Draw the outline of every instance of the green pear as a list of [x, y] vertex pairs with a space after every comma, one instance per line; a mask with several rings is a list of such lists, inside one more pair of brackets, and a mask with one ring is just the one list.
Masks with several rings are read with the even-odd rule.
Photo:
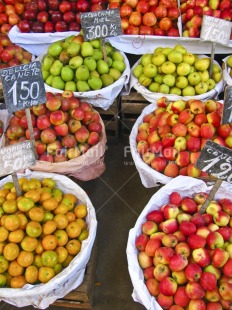
[[145, 87], [147, 87], [152, 83], [152, 79], [148, 77], [147, 77], [143, 74], [141, 75], [140, 76], [138, 80], [141, 85]]
[[92, 57], [97, 61], [101, 59], [103, 59], [103, 52], [102, 51], [98, 49], [94, 49], [93, 52]]
[[42, 66], [41, 70], [43, 81], [47, 81], [45, 80], [49, 77], [50, 73], [50, 72], [44, 69], [43, 68]]
[[163, 79], [163, 83], [170, 87], [173, 87], [175, 84], [175, 77], [173, 75], [169, 74], [165, 75], [164, 75]]
[[102, 88], [103, 83], [101, 78], [94, 76], [90, 76], [88, 80], [88, 83], [91, 89], [94, 90], [98, 90]]
[[135, 66], [133, 70], [133, 74], [137, 79], [143, 72], [143, 66], [140, 64], [139, 64]]
[[183, 54], [177, 50], [173, 49], [173, 50], [169, 52], [167, 56], [168, 60], [176, 64], [180, 64], [183, 60]]
[[101, 78], [103, 86], [104, 87], [106, 87], [114, 83], [114, 81], [113, 77], [108, 74], [104, 73], [106, 74], [102, 74], [100, 78]]
[[154, 82], [149, 85], [149, 90], [152, 92], [158, 92], [160, 87], [160, 84], [156, 82]]
[[153, 55], [151, 60], [153, 64], [157, 66], [161, 66], [166, 60], [166, 56], [163, 54], [155, 54]]
[[74, 76], [74, 71], [67, 65], [65, 65], [61, 70], [61, 77], [65, 82], [70, 81], [72, 81]]
[[188, 79], [184, 76], [180, 76], [176, 78], [176, 82], [175, 86], [181, 89], [186, 88], [184, 87], [188, 86]]
[[63, 49], [60, 41], [58, 41], [54, 43], [49, 46], [47, 51], [48, 55], [52, 56], [53, 57], [58, 57], [61, 52]]
[[198, 59], [197, 62], [196, 60], [194, 65], [196, 70], [199, 71], [203, 71], [208, 69], [210, 65], [210, 58], [200, 58], [202, 59]]
[[140, 64], [143, 66], [148, 65], [146, 64], [152, 63], [152, 54], [146, 53], [145, 55], [144, 53], [140, 59]]
[[214, 72], [216, 73], [212, 73], [212, 79], [217, 83], [221, 81], [222, 77], [222, 72]]
[[66, 50], [62, 50], [62, 51], [59, 56], [59, 59], [61, 63], [62, 61], [63, 65], [67, 65], [69, 63], [70, 57], [67, 53], [67, 52]]
[[71, 42], [67, 48], [67, 52], [68, 56], [72, 58], [73, 57], [77, 56], [78, 55], [81, 48], [81, 45], [79, 43], [75, 42]]
[[59, 60], [55, 60], [50, 69], [50, 73], [54, 76], [59, 76], [61, 74], [61, 70], [63, 66], [63, 65]]
[[155, 78], [154, 76], [154, 81], [160, 84], [164, 83], [163, 82], [163, 79], [164, 75], [162, 74], [158, 74], [160, 73], [156, 74]]
[[43, 58], [42, 63], [42, 65], [44, 69], [45, 70], [49, 71], [51, 67], [51, 66], [55, 60], [54, 57], [50, 56], [51, 55], [47, 55]]
[[90, 43], [93, 47], [94, 48], [99, 49], [101, 46], [101, 40], [99, 39], [94, 39], [89, 41]]
[[151, 63], [146, 65], [143, 68], [143, 74], [148, 77], [150, 78], [154, 78], [156, 76], [157, 72], [157, 67]]
[[195, 72], [193, 72], [189, 74], [188, 77], [187, 76], [189, 82], [191, 86], [195, 86], [196, 85], [201, 81], [201, 77], [199, 73]]
[[180, 96], [181, 94], [181, 89], [175, 86], [170, 88], [170, 92], [168, 93], [173, 94]]
[[94, 70], [90, 72], [90, 76], [100, 77], [100, 74], [95, 70]]
[[84, 57], [92, 56], [93, 54], [93, 47], [90, 42], [83, 42], [81, 45], [81, 56]]
[[76, 83], [73, 81], [67, 81], [65, 84], [65, 88], [63, 89], [68, 90], [75, 92], [77, 91]]
[[229, 67], [232, 68], [232, 55], [231, 55], [227, 58], [226, 62]]
[[111, 55], [113, 53], [114, 49], [114, 47], [108, 42], [106, 42], [105, 47], [107, 56]]
[[90, 70], [88, 71], [92, 71], [96, 69], [97, 65], [96, 61], [95, 60], [92, 56], [87, 56], [89, 57], [84, 58], [84, 62], [82, 63]]
[[54, 76], [53, 80], [52, 81], [52, 85], [50, 85], [54, 88], [61, 89], [59, 90], [64, 90], [65, 84], [65, 83], [60, 76]]
[[111, 57], [107, 57], [107, 61], [109, 68], [112, 66], [113, 60]]
[[221, 69], [219, 65], [218, 67], [218, 65], [214, 63], [213, 65], [212, 72], [212, 73], [221, 72]]
[[49, 75], [46, 80], [45, 83], [50, 86], [52, 86], [52, 81], [54, 77], [53, 75]]
[[182, 90], [182, 95], [185, 96], [195, 96], [195, 92], [196, 94], [194, 87], [189, 85], [187, 86], [183, 89]]
[[119, 51], [115, 50], [112, 54], [111, 57], [113, 60], [117, 60], [124, 61], [124, 57]]
[[109, 72], [109, 67], [106, 61], [102, 60], [98, 60], [97, 63], [97, 68], [96, 68], [99, 74], [101, 75]]
[[83, 59], [82, 57], [78, 55], [79, 56], [72, 57], [69, 62], [69, 65], [71, 69], [76, 69], [82, 65], [83, 63]]
[[168, 86], [165, 84], [161, 84], [159, 88], [159, 93], [168, 94], [169, 94], [169, 90], [170, 90], [169, 86]]
[[88, 68], [84, 65], [79, 66], [76, 70], [75, 77], [76, 75], [77, 80], [86, 81], [88, 80], [89, 76], [89, 72]]
[[85, 81], [78, 80], [76, 84], [78, 92], [85, 92], [90, 90], [90, 88], [89, 84]]
[[205, 82], [201, 82], [195, 86], [195, 91], [197, 95], [200, 95], [206, 93], [208, 90], [208, 84]]
[[114, 68], [120, 71], [121, 73], [124, 72], [125, 68], [126, 70], [126, 65], [124, 61], [115, 60], [114, 62], [113, 60], [112, 67], [113, 68]]
[[216, 82], [212, 79], [207, 80], [206, 82], [208, 85], [208, 91], [209, 91], [215, 88]]
[[113, 77], [114, 81], [118, 80], [121, 76], [121, 72], [118, 70], [114, 68], [110, 68], [109, 71], [109, 75]]

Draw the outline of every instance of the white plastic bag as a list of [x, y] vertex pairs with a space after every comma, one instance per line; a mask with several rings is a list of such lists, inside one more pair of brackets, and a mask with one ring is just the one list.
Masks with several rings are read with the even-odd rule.
[[[45, 309], [56, 300], [63, 297], [80, 285], [83, 280], [86, 266], [89, 260], [96, 235], [97, 225], [95, 210], [89, 198], [83, 189], [67, 177], [59, 174], [38, 172], [32, 172], [27, 170], [25, 174], [18, 174], [18, 177], [37, 178], [41, 179], [46, 178], [51, 178], [56, 182], [56, 186], [65, 193], [70, 193], [75, 194], [79, 202], [87, 205], [88, 214], [86, 220], [88, 226], [89, 234], [88, 238], [82, 242], [81, 250], [64, 270], [58, 274], [47, 283], [46, 284], [30, 285], [29, 284], [24, 287], [19, 289], [9, 288], [0, 288], [0, 300], [4, 301], [17, 307], [23, 307], [31, 305], [41, 309]], [[7, 182], [12, 180], [11, 176], [9, 176], [0, 181], [0, 188]]]
[[[179, 176], [174, 179], [164, 186], [153, 195], [147, 204], [138, 218], [136, 222], [134, 227], [129, 231], [129, 235], [126, 252], [127, 254], [128, 267], [130, 276], [133, 286], [133, 292], [132, 296], [134, 301], [141, 303], [148, 310], [162, 310], [155, 298], [151, 296], [145, 285], [144, 280], [143, 272], [138, 262], [138, 252], [135, 246], [135, 241], [137, 236], [141, 234], [141, 226], [146, 220], [146, 215], [153, 210], [158, 209], [164, 204], [168, 202], [169, 196], [172, 192], [177, 191], [183, 196], [192, 196], [194, 193], [203, 191], [209, 193], [212, 187], [213, 186], [208, 186], [202, 181], [194, 178], [182, 176]], [[231, 199], [232, 185], [224, 181], [216, 194], [215, 199], [223, 198], [227, 198]]]
[[[191, 96], [180, 96], [172, 94], [165, 94], [165, 95], [170, 101], [174, 101], [182, 99], [186, 100], [193, 99], [201, 100], [212, 99], [217, 99], [219, 94], [222, 92], [224, 85], [223, 78], [220, 82], [215, 85], [215, 88], [206, 93], [201, 95]], [[161, 97], [165, 96], [164, 95], [163, 93], [158, 93], [152, 92], [147, 88], [141, 85], [136, 77], [131, 73], [130, 86], [130, 90], [132, 87], [139, 92], [148, 102], [153, 102]], [[133, 69], [140, 63], [140, 58], [134, 65], [131, 70], [133, 73]], [[197, 57], [201, 58], [208, 57], [205, 55], [200, 55]], [[214, 63], [218, 65], [219, 67], [219, 65], [214, 59]]]

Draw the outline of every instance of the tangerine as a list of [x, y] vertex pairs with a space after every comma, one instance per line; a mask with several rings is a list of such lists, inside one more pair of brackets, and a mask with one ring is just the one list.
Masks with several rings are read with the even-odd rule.
[[66, 228], [66, 231], [69, 237], [72, 238], [76, 238], [80, 235], [81, 231], [81, 226], [76, 222], [71, 222], [71, 224], [70, 222]]
[[29, 211], [33, 206], [34, 208], [34, 202], [31, 198], [27, 197], [24, 197], [22, 196], [18, 198], [17, 202], [17, 206], [20, 211], [25, 212]]
[[63, 198], [67, 198], [68, 199], [74, 204], [78, 203], [77, 202], [77, 198], [74, 194], [68, 193], [69, 194], [65, 194], [63, 197]]
[[16, 200], [17, 198], [17, 197], [16, 193], [13, 193], [11, 192], [7, 194], [6, 199], [7, 200]]
[[52, 197], [51, 193], [44, 191], [43, 190], [40, 194], [40, 198], [39, 203], [41, 204], [48, 199], [52, 198]]
[[82, 233], [78, 236], [78, 240], [82, 242], [84, 240], [88, 238], [89, 234], [88, 230], [84, 228], [81, 232]]
[[29, 266], [28, 266], [25, 271], [25, 278], [27, 282], [27, 283], [34, 284], [38, 279], [38, 274], [39, 272], [37, 267], [33, 265]]
[[10, 282], [10, 287], [13, 288], [21, 288], [25, 285], [27, 284], [25, 277], [22, 275], [14, 277], [13, 276]]
[[74, 212], [68, 211], [65, 215], [67, 216], [69, 224], [70, 222], [74, 222], [76, 220], [76, 216], [75, 216]]
[[55, 272], [53, 268], [47, 267], [40, 267], [39, 270], [38, 274], [38, 278], [41, 283], [46, 283], [55, 276]]
[[60, 230], [56, 230], [54, 233], [55, 238], [56, 236], [57, 242], [57, 246], [63, 246], [67, 243], [69, 238], [67, 232], [63, 230], [59, 229]]
[[14, 183], [12, 182], [6, 182], [3, 187], [5, 189], [10, 190], [13, 186], [14, 188]]
[[28, 191], [24, 194], [25, 197], [30, 198], [34, 201], [34, 203], [38, 202], [40, 199], [40, 193], [37, 191], [39, 190], [33, 189]]
[[87, 206], [83, 204], [81, 204], [77, 205], [74, 209], [74, 212], [77, 218], [85, 218], [87, 214]]
[[63, 197], [63, 193], [60, 189], [54, 188], [52, 191], [52, 197], [55, 198], [59, 203], [61, 201]]
[[8, 272], [12, 277], [13, 275], [13, 277], [22, 275], [24, 272], [24, 268], [18, 264], [18, 263], [15, 259], [13, 262], [12, 260], [9, 264], [8, 268]]
[[87, 223], [85, 222], [86, 221], [80, 218], [77, 218], [76, 221], [81, 227], [82, 229], [86, 229], [87, 227]]
[[6, 284], [7, 280], [6, 275], [2, 274], [0, 274], [0, 287], [4, 287]]
[[69, 254], [74, 256], [78, 254], [80, 252], [81, 248], [81, 243], [80, 241], [76, 239], [73, 239], [69, 241], [68, 242], [65, 247], [66, 247], [67, 250]]
[[8, 238], [9, 242], [18, 243], [20, 243], [23, 239], [25, 235], [24, 231], [21, 229], [16, 229], [15, 231], [11, 231], [8, 236]]
[[68, 266], [74, 257], [73, 255], [69, 254], [68, 254], [66, 259], [65, 260], [62, 264], [64, 268], [68, 267]]
[[56, 209], [53, 210], [53, 212], [55, 215], [60, 214], [66, 214], [68, 211], [68, 207], [65, 205], [61, 203], [59, 203]]
[[2, 207], [5, 213], [10, 214], [12, 214], [16, 212], [18, 208], [17, 207], [17, 201], [14, 199], [10, 199], [12, 200], [7, 200], [3, 203]]
[[26, 232], [28, 236], [37, 238], [38, 237], [41, 235], [42, 231], [42, 227], [39, 222], [31, 221], [27, 224], [26, 228]]
[[4, 227], [4, 223], [7, 216], [8, 215], [3, 215], [0, 220], [1, 226]]
[[2, 206], [6, 199], [4, 197], [0, 197], [0, 206]]
[[59, 229], [65, 229], [67, 226], [69, 222], [67, 216], [64, 214], [57, 214], [56, 216], [55, 214], [54, 221], [56, 222], [58, 230]]
[[67, 207], [68, 211], [71, 211], [73, 209], [74, 205], [73, 199], [71, 199], [67, 196], [65, 197], [64, 195], [62, 201], [61, 199], [61, 204], [63, 204]]
[[58, 263], [62, 263], [61, 264], [67, 259], [68, 253], [67, 249], [65, 247], [59, 246], [55, 249], [55, 250], [58, 256]]
[[8, 261], [12, 261], [16, 259], [19, 254], [20, 250], [18, 245], [14, 243], [11, 242], [6, 244], [3, 250], [3, 254], [4, 256]]
[[42, 240], [41, 240], [43, 248], [46, 250], [54, 250], [57, 246], [58, 242], [57, 238], [53, 235], [47, 235], [45, 236], [44, 236]]
[[61, 263], [57, 263], [54, 267], [54, 269], [55, 275], [56, 275], [62, 271], [63, 267]]
[[28, 178], [23, 177], [18, 180], [19, 184], [21, 187], [22, 190], [22, 185], [30, 180], [26, 179]]
[[9, 232], [5, 227], [0, 227], [0, 242], [2, 242], [6, 240], [7, 240]]
[[44, 212], [43, 208], [39, 207], [35, 207], [31, 208], [28, 212], [28, 215], [31, 220], [34, 221], [38, 222], [42, 222], [44, 218]]
[[6, 258], [2, 255], [0, 255], [0, 273], [3, 273], [8, 269], [9, 263]]
[[45, 235], [49, 235], [53, 233], [56, 229], [57, 227], [57, 223], [53, 220], [49, 220], [44, 224], [43, 224], [42, 228], [44, 236]]
[[51, 189], [54, 189], [56, 184], [54, 180], [51, 178], [44, 178], [41, 183], [43, 187], [47, 187]]
[[19, 228], [20, 224], [20, 218], [15, 214], [10, 214], [12, 215], [7, 215], [4, 222], [4, 226], [7, 230], [12, 232], [13, 231], [17, 230]]
[[51, 250], [47, 250], [43, 252], [41, 256], [41, 259], [43, 266], [47, 267], [51, 267], [52, 269], [58, 262], [58, 255], [55, 251]]
[[44, 248], [43, 248], [41, 240], [38, 240], [38, 244], [35, 250], [35, 253], [38, 254], [42, 254], [44, 250]]
[[10, 191], [7, 189], [2, 188], [1, 190], [0, 188], [0, 197], [1, 197], [5, 198]]
[[17, 261], [19, 265], [23, 267], [27, 267], [31, 265], [32, 265], [32, 264], [34, 260], [34, 254], [32, 252], [24, 251], [24, 250], [20, 252], [17, 258]]
[[8, 243], [5, 241], [1, 242], [0, 243], [0, 254], [4, 254], [3, 253], [4, 246]]
[[43, 204], [43, 208], [48, 211], [50, 211], [56, 209], [58, 205], [58, 201], [55, 198], [51, 197], [51, 198], [44, 200], [42, 206]]
[[21, 242], [20, 244], [22, 249], [26, 251], [32, 252], [35, 251], [36, 248], [38, 244], [38, 240], [35, 237], [25, 236]]
[[20, 220], [20, 224], [19, 228], [23, 230], [25, 230], [26, 227], [28, 223], [28, 220], [25, 214], [24, 213], [21, 213], [17, 214]]
[[42, 255], [38, 254], [36, 255], [35, 255], [33, 263], [33, 265], [37, 267], [38, 268], [43, 266], [41, 256]]
[[34, 178], [30, 178], [32, 179], [28, 180], [28, 182], [23, 183], [22, 188], [24, 192], [27, 192], [31, 190], [41, 188], [41, 183], [38, 179]]
[[54, 216], [54, 214], [50, 212], [46, 211], [44, 213], [43, 223], [47, 222], [48, 221], [53, 220]]

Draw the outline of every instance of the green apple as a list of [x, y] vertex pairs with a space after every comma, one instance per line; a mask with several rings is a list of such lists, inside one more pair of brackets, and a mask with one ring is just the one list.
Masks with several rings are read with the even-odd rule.
[[208, 91], [213, 90], [211, 89], [215, 88], [216, 83], [213, 79], [209, 79], [205, 82], [208, 84]]
[[147, 87], [152, 83], [152, 79], [148, 77], [147, 77], [143, 74], [141, 75], [140, 76], [138, 80], [141, 85], [145, 87]]
[[93, 47], [90, 42], [83, 42], [81, 45], [81, 47], [80, 52], [82, 57], [86, 57], [94, 55], [93, 54]]
[[167, 61], [163, 63], [161, 67], [162, 73], [166, 74], [170, 74], [174, 73], [176, 69], [176, 65], [173, 63], [169, 61]]
[[67, 65], [66, 65], [62, 67], [61, 72], [61, 77], [65, 82], [70, 81], [72, 81], [74, 77], [74, 71]]
[[52, 56], [53, 57], [58, 57], [61, 52], [63, 49], [60, 41], [58, 41], [54, 43], [49, 46], [47, 51], [48, 55]]
[[77, 79], [77, 80], [86, 81], [88, 80], [89, 76], [89, 71], [87, 67], [84, 65], [79, 66], [76, 70], [75, 75]]
[[79, 56], [72, 57], [69, 62], [69, 65], [71, 69], [76, 69], [83, 64], [83, 59], [82, 57], [78, 55]]
[[77, 88], [77, 91], [80, 92], [85, 92], [90, 90], [90, 88], [89, 84], [85, 81], [78, 80], [76, 84]]
[[163, 74], [162, 70], [162, 66], [163, 65], [157, 67], [157, 73], [159, 74]]
[[97, 65], [96, 61], [95, 60], [92, 56], [87, 56], [89, 57], [84, 58], [84, 62], [82, 63], [90, 70], [88, 71], [92, 71], [96, 69]]
[[61, 74], [61, 70], [63, 66], [63, 65], [57, 58], [53, 63], [50, 69], [50, 74], [52, 74], [54, 76], [59, 76]]
[[54, 77], [53, 75], [49, 75], [45, 81], [45, 82], [47, 85], [52, 86], [52, 81]]
[[112, 58], [111, 57], [107, 57], [107, 62], [109, 67], [111, 67], [113, 62]]
[[143, 66], [140, 64], [139, 64], [135, 66], [133, 70], [133, 74], [137, 79], [143, 72]]
[[144, 66], [150, 63], [152, 63], [152, 54], [146, 53], [145, 55], [144, 53], [140, 59], [140, 64]]
[[153, 64], [152, 63], [145, 65], [143, 68], [143, 74], [146, 76], [150, 78], [154, 78], [156, 76], [157, 72], [157, 67]]
[[159, 88], [159, 93], [168, 94], [169, 94], [169, 90], [170, 90], [169, 86], [168, 86], [165, 84], [161, 84]]
[[78, 44], [80, 43], [75, 42], [71, 42], [67, 48], [67, 53], [69, 57], [74, 57], [78, 55], [82, 45]]
[[100, 77], [100, 74], [95, 70], [94, 70], [90, 72], [90, 76]]
[[65, 83], [61, 77], [62, 76], [54, 76], [54, 78], [52, 80], [52, 85], [50, 85], [54, 88], [61, 89], [59, 90], [64, 90], [65, 84]]
[[200, 77], [199, 73], [195, 72], [193, 72], [189, 74], [188, 77], [187, 76], [189, 82], [191, 86], [194, 86], [198, 84], [201, 80], [201, 75]]
[[195, 67], [194, 66], [190, 66], [190, 73], [195, 72], [196, 72]]
[[195, 96], [195, 90], [193, 86], [187, 85], [189, 86], [187, 86], [183, 89], [182, 90], [182, 95], [185, 96]]
[[199, 71], [204, 71], [208, 69], [210, 65], [210, 58], [200, 58], [202, 59], [198, 59], [197, 62], [196, 60], [194, 65], [196, 70]]
[[114, 47], [108, 42], [106, 42], [105, 47], [106, 48], [106, 52], [107, 56], [111, 55], [113, 53], [114, 49]]
[[111, 57], [113, 60], [117, 60], [124, 61], [124, 56], [119, 52], [121, 51], [115, 50], [115, 52], [114, 50], [111, 56]]
[[214, 72], [216, 73], [212, 73], [212, 77], [213, 79], [216, 83], [220, 82], [220, 81], [222, 78], [222, 72]]
[[162, 53], [167, 56], [172, 50], [173, 49], [169, 47], [165, 47], [165, 49], [164, 47]]
[[184, 62], [183, 62], [179, 64], [178, 65], [176, 71], [179, 76], [187, 76], [190, 72], [191, 68], [189, 64]]
[[170, 87], [174, 86], [175, 84], [175, 77], [173, 75], [169, 74], [165, 75], [164, 75], [163, 79], [163, 83]]
[[176, 64], [180, 64], [183, 60], [183, 54], [180, 52], [174, 49], [167, 55], [168, 60]]
[[45, 70], [49, 71], [51, 67], [51, 66], [55, 60], [54, 57], [50, 56], [51, 55], [47, 55], [43, 58], [42, 62], [42, 66], [44, 69]]
[[42, 66], [41, 70], [43, 81], [47, 81], [45, 80], [49, 77], [50, 73], [50, 72], [44, 69], [43, 68]]
[[121, 76], [121, 72], [118, 70], [114, 68], [110, 68], [109, 71], [109, 75], [113, 77], [114, 81], [118, 80]]
[[101, 75], [109, 72], [109, 67], [107, 62], [103, 60], [98, 60], [97, 63], [97, 69], [96, 67], [97, 72]]
[[195, 63], [195, 59], [194, 54], [190, 53], [187, 53], [183, 54], [183, 60], [184, 62], [189, 64], [191, 66]]
[[72, 35], [68, 37], [64, 40], [64, 42], [71, 43], [72, 41], [75, 37], [75, 35]]
[[125, 62], [123, 61], [115, 60], [114, 62], [113, 60], [112, 67], [113, 68], [114, 68], [120, 71], [121, 73], [125, 70], [126, 66]]
[[203, 82], [205, 82], [210, 78], [208, 70], [203, 70], [205, 71], [198, 71], [199, 76], [200, 75], [202, 83]]
[[149, 90], [152, 92], [159, 92], [160, 84], [156, 82], [154, 82], [149, 85]]
[[220, 72], [221, 72], [221, 69], [219, 65], [218, 67], [218, 65], [214, 63], [213, 66], [212, 71], [213, 73]]
[[88, 83], [91, 89], [93, 90], [97, 90], [101, 89], [103, 84], [101, 78], [93, 76], [90, 76], [88, 80]]
[[163, 79], [164, 75], [162, 74], [157, 73], [155, 77], [154, 76], [154, 81], [160, 84], [164, 83], [163, 82]]
[[114, 81], [113, 77], [106, 73], [104, 75], [103, 73], [100, 77], [102, 81], [103, 87], [106, 87], [114, 83]]
[[76, 83], [73, 81], [69, 81], [65, 83], [65, 88], [63, 89], [68, 90], [75, 92], [76, 92], [77, 88], [76, 87]]
[[155, 54], [153, 55], [151, 60], [153, 64], [157, 66], [161, 66], [166, 60], [166, 56], [163, 54]]
[[163, 47], [159, 47], [155, 48], [155, 49], [153, 53], [154, 55], [157, 54], [161, 54], [163, 50]]
[[183, 89], [188, 86], [188, 79], [184, 76], [180, 76], [176, 78], [176, 82], [175, 86], [181, 89]]
[[175, 87], [171, 87], [170, 90], [169, 94], [170, 93], [171, 94], [175, 94], [180, 96], [181, 94], [181, 89], [177, 87], [173, 86]]
[[203, 94], [207, 92], [208, 90], [208, 84], [205, 82], [202, 82], [198, 83], [195, 87], [195, 91], [197, 95]]
[[93, 52], [92, 57], [97, 61], [101, 59], [103, 59], [103, 52], [102, 51], [98, 49], [94, 49]]
[[231, 55], [227, 58], [226, 62], [229, 67], [232, 68], [232, 55]]
[[90, 43], [93, 47], [94, 48], [99, 49], [101, 47], [101, 43], [100, 39], [94, 39], [89, 41]]
[[187, 49], [181, 45], [179, 44], [178, 44], [174, 46], [174, 49], [182, 53], [182, 54], [186, 54], [187, 53]]

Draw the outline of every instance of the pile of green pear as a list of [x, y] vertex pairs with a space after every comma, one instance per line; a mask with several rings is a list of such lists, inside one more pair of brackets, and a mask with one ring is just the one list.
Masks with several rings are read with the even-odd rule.
[[141, 85], [147, 88], [152, 92], [156, 93], [171, 94], [182, 96], [192, 96], [201, 95], [212, 90], [215, 86], [222, 78], [222, 70], [217, 64], [213, 64], [212, 73], [211, 78], [209, 73], [210, 67], [210, 58], [205, 57], [201, 58], [194, 54], [188, 52], [186, 48], [179, 44], [176, 44], [173, 48], [167, 47], [165, 48], [159, 47], [154, 50], [153, 54], [146, 53], [141, 57], [139, 62], [133, 69], [133, 74]]
[[227, 58], [226, 62], [229, 69], [229, 73], [231, 78], [232, 78], [232, 55], [231, 55]]
[[126, 67], [124, 56], [109, 43], [106, 42], [104, 50], [100, 39], [96, 39], [91, 41], [85, 42], [82, 35], [80, 34], [76, 36], [71, 36], [63, 40], [58, 41], [52, 44], [48, 47], [47, 51], [42, 60], [42, 76], [45, 83], [54, 88], [62, 90], [69, 90], [75, 92], [85, 92], [93, 90], [99, 90], [112, 84], [120, 78]]

